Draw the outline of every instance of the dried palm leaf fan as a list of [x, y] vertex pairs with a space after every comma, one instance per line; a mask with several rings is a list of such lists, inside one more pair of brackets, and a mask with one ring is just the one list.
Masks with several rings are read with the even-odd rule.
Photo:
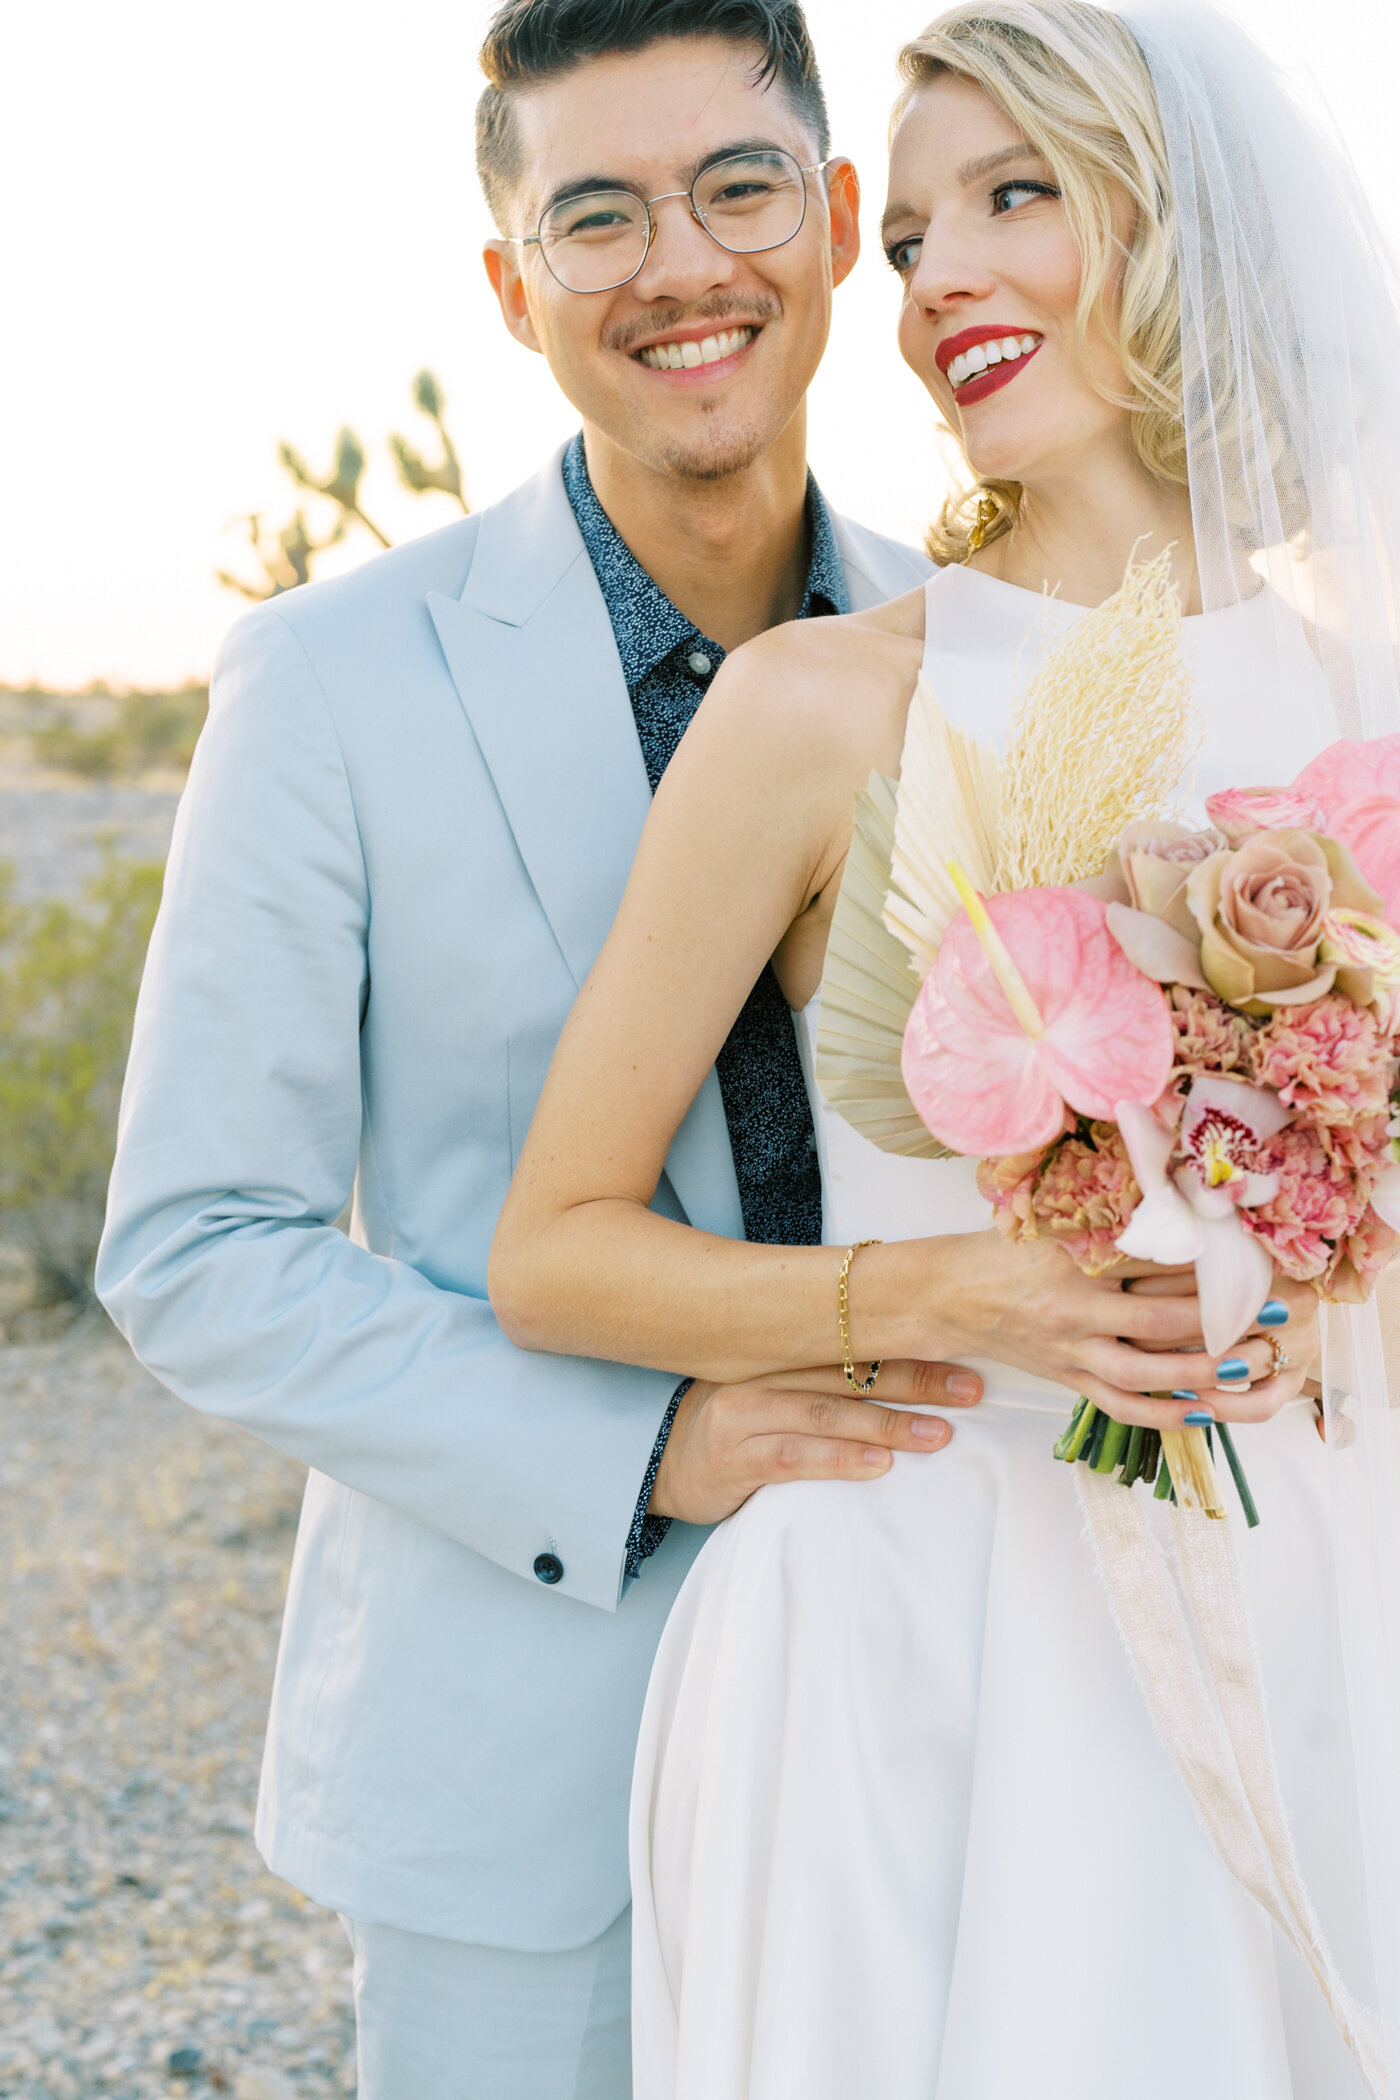
[[983, 894], [1075, 882], [1098, 873], [1128, 822], [1160, 816], [1197, 749], [1188, 673], [1180, 652], [1180, 605], [1167, 550], [1147, 563], [1129, 565], [1121, 590], [1077, 624], [1034, 674], [1013, 715], [1005, 761], [948, 722], [927, 679], [920, 678], [910, 709], [898, 783], [875, 773], [857, 800], [853, 837], [828, 941], [814, 1069], [823, 1096], [854, 1128], [885, 1151], [912, 1156], [947, 1157], [916, 1114], [902, 1079], [901, 1052], [907, 1017], [960, 903], [946, 864], [954, 859]]

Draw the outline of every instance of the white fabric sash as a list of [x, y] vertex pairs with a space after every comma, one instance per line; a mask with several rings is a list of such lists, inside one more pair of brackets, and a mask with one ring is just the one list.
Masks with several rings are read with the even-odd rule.
[[1157, 1732], [1190, 1794], [1202, 1825], [1224, 1866], [1256, 1900], [1307, 1965], [1375, 2100], [1389, 2094], [1378, 2016], [1357, 2002], [1341, 1979], [1304, 1885], [1281, 1798], [1258, 1659], [1248, 1618], [1231, 1522], [1173, 1507], [1175, 1554], [1181, 1584], [1196, 1624], [1216, 1704], [1212, 1705], [1184, 1609], [1137, 1492], [1076, 1463], [1077, 1487], [1110, 1603]]

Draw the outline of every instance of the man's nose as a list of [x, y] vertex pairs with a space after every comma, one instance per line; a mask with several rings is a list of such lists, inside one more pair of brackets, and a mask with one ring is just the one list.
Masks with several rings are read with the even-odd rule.
[[738, 259], [716, 242], [695, 216], [688, 196], [669, 197], [652, 206], [655, 233], [645, 263], [631, 287], [642, 301], [670, 300], [687, 304], [734, 280]]

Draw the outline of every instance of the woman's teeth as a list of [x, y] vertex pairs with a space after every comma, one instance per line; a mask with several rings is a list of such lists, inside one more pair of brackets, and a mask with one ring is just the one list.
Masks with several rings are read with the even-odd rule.
[[717, 363], [747, 345], [758, 331], [752, 327], [744, 327], [705, 337], [701, 341], [669, 342], [648, 346], [639, 353], [641, 361], [658, 370], [676, 370]]
[[947, 369], [947, 377], [955, 389], [971, 378], [1004, 361], [1012, 361], [1035, 350], [1042, 339], [1035, 334], [1025, 334], [1018, 337], [1009, 335], [998, 340], [990, 340], [974, 347], [954, 358]]

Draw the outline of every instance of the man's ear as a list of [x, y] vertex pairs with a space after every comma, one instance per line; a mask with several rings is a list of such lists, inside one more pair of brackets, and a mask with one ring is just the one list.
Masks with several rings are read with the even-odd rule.
[[860, 230], [859, 223], [860, 187], [858, 174], [852, 162], [842, 156], [831, 163], [827, 177], [833, 284], [840, 285], [853, 269], [860, 254]]
[[487, 275], [498, 300], [506, 327], [515, 339], [536, 352], [542, 351], [529, 313], [518, 247], [507, 239], [491, 239], [484, 247], [483, 260]]

